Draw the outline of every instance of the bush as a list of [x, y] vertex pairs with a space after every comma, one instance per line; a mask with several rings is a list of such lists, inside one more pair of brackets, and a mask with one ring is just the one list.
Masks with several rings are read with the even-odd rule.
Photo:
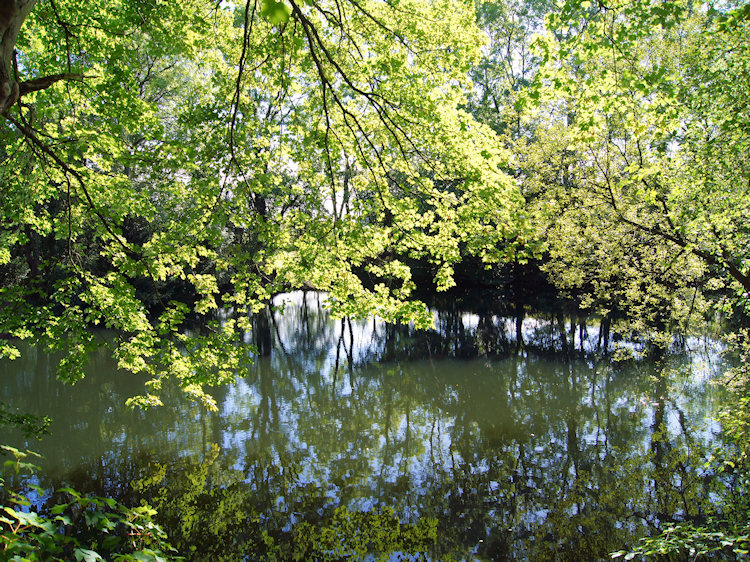
[[117, 561], [150, 561], [181, 560], [167, 541], [166, 533], [153, 521], [157, 511], [144, 502], [140, 506], [131, 508], [117, 502], [113, 499], [81, 494], [70, 488], [63, 488], [52, 494], [32, 483], [38, 467], [27, 460], [38, 455], [29, 451], [23, 452], [12, 447], [0, 446], [6, 455], [10, 454], [12, 458], [5, 461], [4, 466], [10, 473], [7, 478], [0, 477], [0, 498], [2, 505], [0, 516], [0, 559], [18, 561], [53, 561], [72, 560], [88, 562], [107, 559]]

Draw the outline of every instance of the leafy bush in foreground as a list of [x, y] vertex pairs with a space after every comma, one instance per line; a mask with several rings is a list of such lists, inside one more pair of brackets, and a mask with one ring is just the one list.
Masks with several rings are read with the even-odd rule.
[[2, 445], [2, 450], [13, 457], [4, 463], [5, 468], [12, 470], [9, 479], [0, 477], [0, 499], [2, 506], [0, 517], [0, 558], [5, 560], [24, 561], [44, 561], [72, 560], [89, 562], [106, 559], [117, 561], [154, 561], [182, 559], [165, 553], [174, 552], [164, 531], [152, 521], [157, 512], [146, 503], [132, 509], [109, 498], [82, 495], [70, 488], [59, 489], [45, 504], [43, 509], [32, 510], [32, 492], [43, 498], [48, 495], [47, 491], [33, 484], [33, 477], [38, 468], [26, 459], [37, 454]]

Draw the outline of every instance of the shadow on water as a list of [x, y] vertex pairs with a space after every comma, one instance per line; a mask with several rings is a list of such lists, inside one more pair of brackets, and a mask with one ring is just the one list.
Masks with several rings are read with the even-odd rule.
[[720, 482], [698, 469], [717, 428], [708, 421], [714, 404], [709, 379], [721, 365], [713, 351], [670, 354], [657, 362], [604, 360], [597, 350], [598, 329], [551, 318], [470, 314], [455, 307], [436, 313], [436, 329], [427, 333], [370, 320], [330, 319], [321, 294], [293, 293], [262, 314], [246, 341], [264, 345], [248, 375], [214, 392], [220, 411], [214, 414], [172, 392], [165, 407], [142, 412], [125, 410], [125, 400], [142, 389], [134, 376], [119, 372], [106, 354], [92, 356], [88, 376], [72, 389], [55, 381], [51, 358], [31, 350], [15, 363], [0, 363], [0, 383], [5, 399], [27, 411], [53, 416], [53, 436], [27, 445], [45, 454], [45, 486], [70, 485], [136, 505], [143, 498], [155, 506], [174, 543], [191, 559], [319, 557], [350, 545], [349, 554], [375, 549], [397, 552], [427, 552], [433, 558], [573, 560], [602, 558], [671, 520], [702, 520], [698, 507], [721, 492]]

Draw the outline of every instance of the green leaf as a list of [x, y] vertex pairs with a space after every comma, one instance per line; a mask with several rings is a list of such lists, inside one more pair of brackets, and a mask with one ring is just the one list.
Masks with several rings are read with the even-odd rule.
[[66, 503], [62, 504], [57, 504], [53, 506], [50, 510], [51, 515], [57, 515], [62, 513], [70, 504], [69, 503]]
[[103, 558], [97, 553], [95, 551], [83, 548], [75, 548], [74, 553], [75, 559], [79, 562], [95, 562], [99, 560], [103, 560]]
[[290, 16], [289, 8], [282, 2], [275, 0], [263, 0], [263, 4], [261, 10], [261, 14], [269, 20], [274, 25], [285, 23], [289, 20]]

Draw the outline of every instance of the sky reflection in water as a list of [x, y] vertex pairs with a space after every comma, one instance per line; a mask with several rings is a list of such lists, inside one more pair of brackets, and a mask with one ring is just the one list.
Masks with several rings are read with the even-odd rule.
[[[588, 326], [586, 339], [565, 342], [586, 353], [571, 353], [571, 360], [537, 352], [559, 337], [552, 322], [527, 318], [523, 324], [527, 350], [516, 354], [514, 319], [482, 317], [458, 310], [436, 313], [437, 332], [427, 334], [377, 321], [331, 320], [323, 306], [324, 297], [314, 293], [295, 293], [276, 298], [285, 310], [256, 320], [257, 333], [248, 335], [248, 344], [260, 336], [274, 341], [271, 353], [257, 359], [248, 376], [213, 392], [221, 411], [213, 414], [173, 393], [164, 407], [145, 412], [125, 410], [125, 399], [141, 390], [137, 378], [117, 371], [105, 354], [93, 356], [86, 379], [71, 389], [54, 380], [53, 360], [36, 351], [13, 363], [0, 363], [0, 383], [6, 401], [26, 411], [53, 416], [53, 436], [27, 445], [43, 453], [51, 484], [70, 482], [81, 488], [131, 501], [144, 497], [161, 509], [167, 525], [181, 526], [183, 544], [194, 542], [205, 556], [251, 553], [263, 529], [281, 541], [302, 521], [321, 525], [340, 504], [354, 511], [392, 507], [403, 521], [436, 518], [439, 538], [432, 557], [455, 555], [498, 559], [568, 559], [601, 557], [636, 540], [646, 529], [671, 517], [701, 516], [691, 511], [701, 497], [717, 493], [694, 468], [718, 428], [710, 421], [715, 401], [709, 379], [722, 367], [714, 344], [696, 340], [688, 343], [696, 352], [675, 354], [656, 365], [645, 361], [611, 365], [595, 353], [596, 329]], [[244, 514], [232, 526], [208, 521], [229, 506]], [[214, 530], [189, 534], [200, 524]], [[21, 445], [16, 434], [5, 439]]]

